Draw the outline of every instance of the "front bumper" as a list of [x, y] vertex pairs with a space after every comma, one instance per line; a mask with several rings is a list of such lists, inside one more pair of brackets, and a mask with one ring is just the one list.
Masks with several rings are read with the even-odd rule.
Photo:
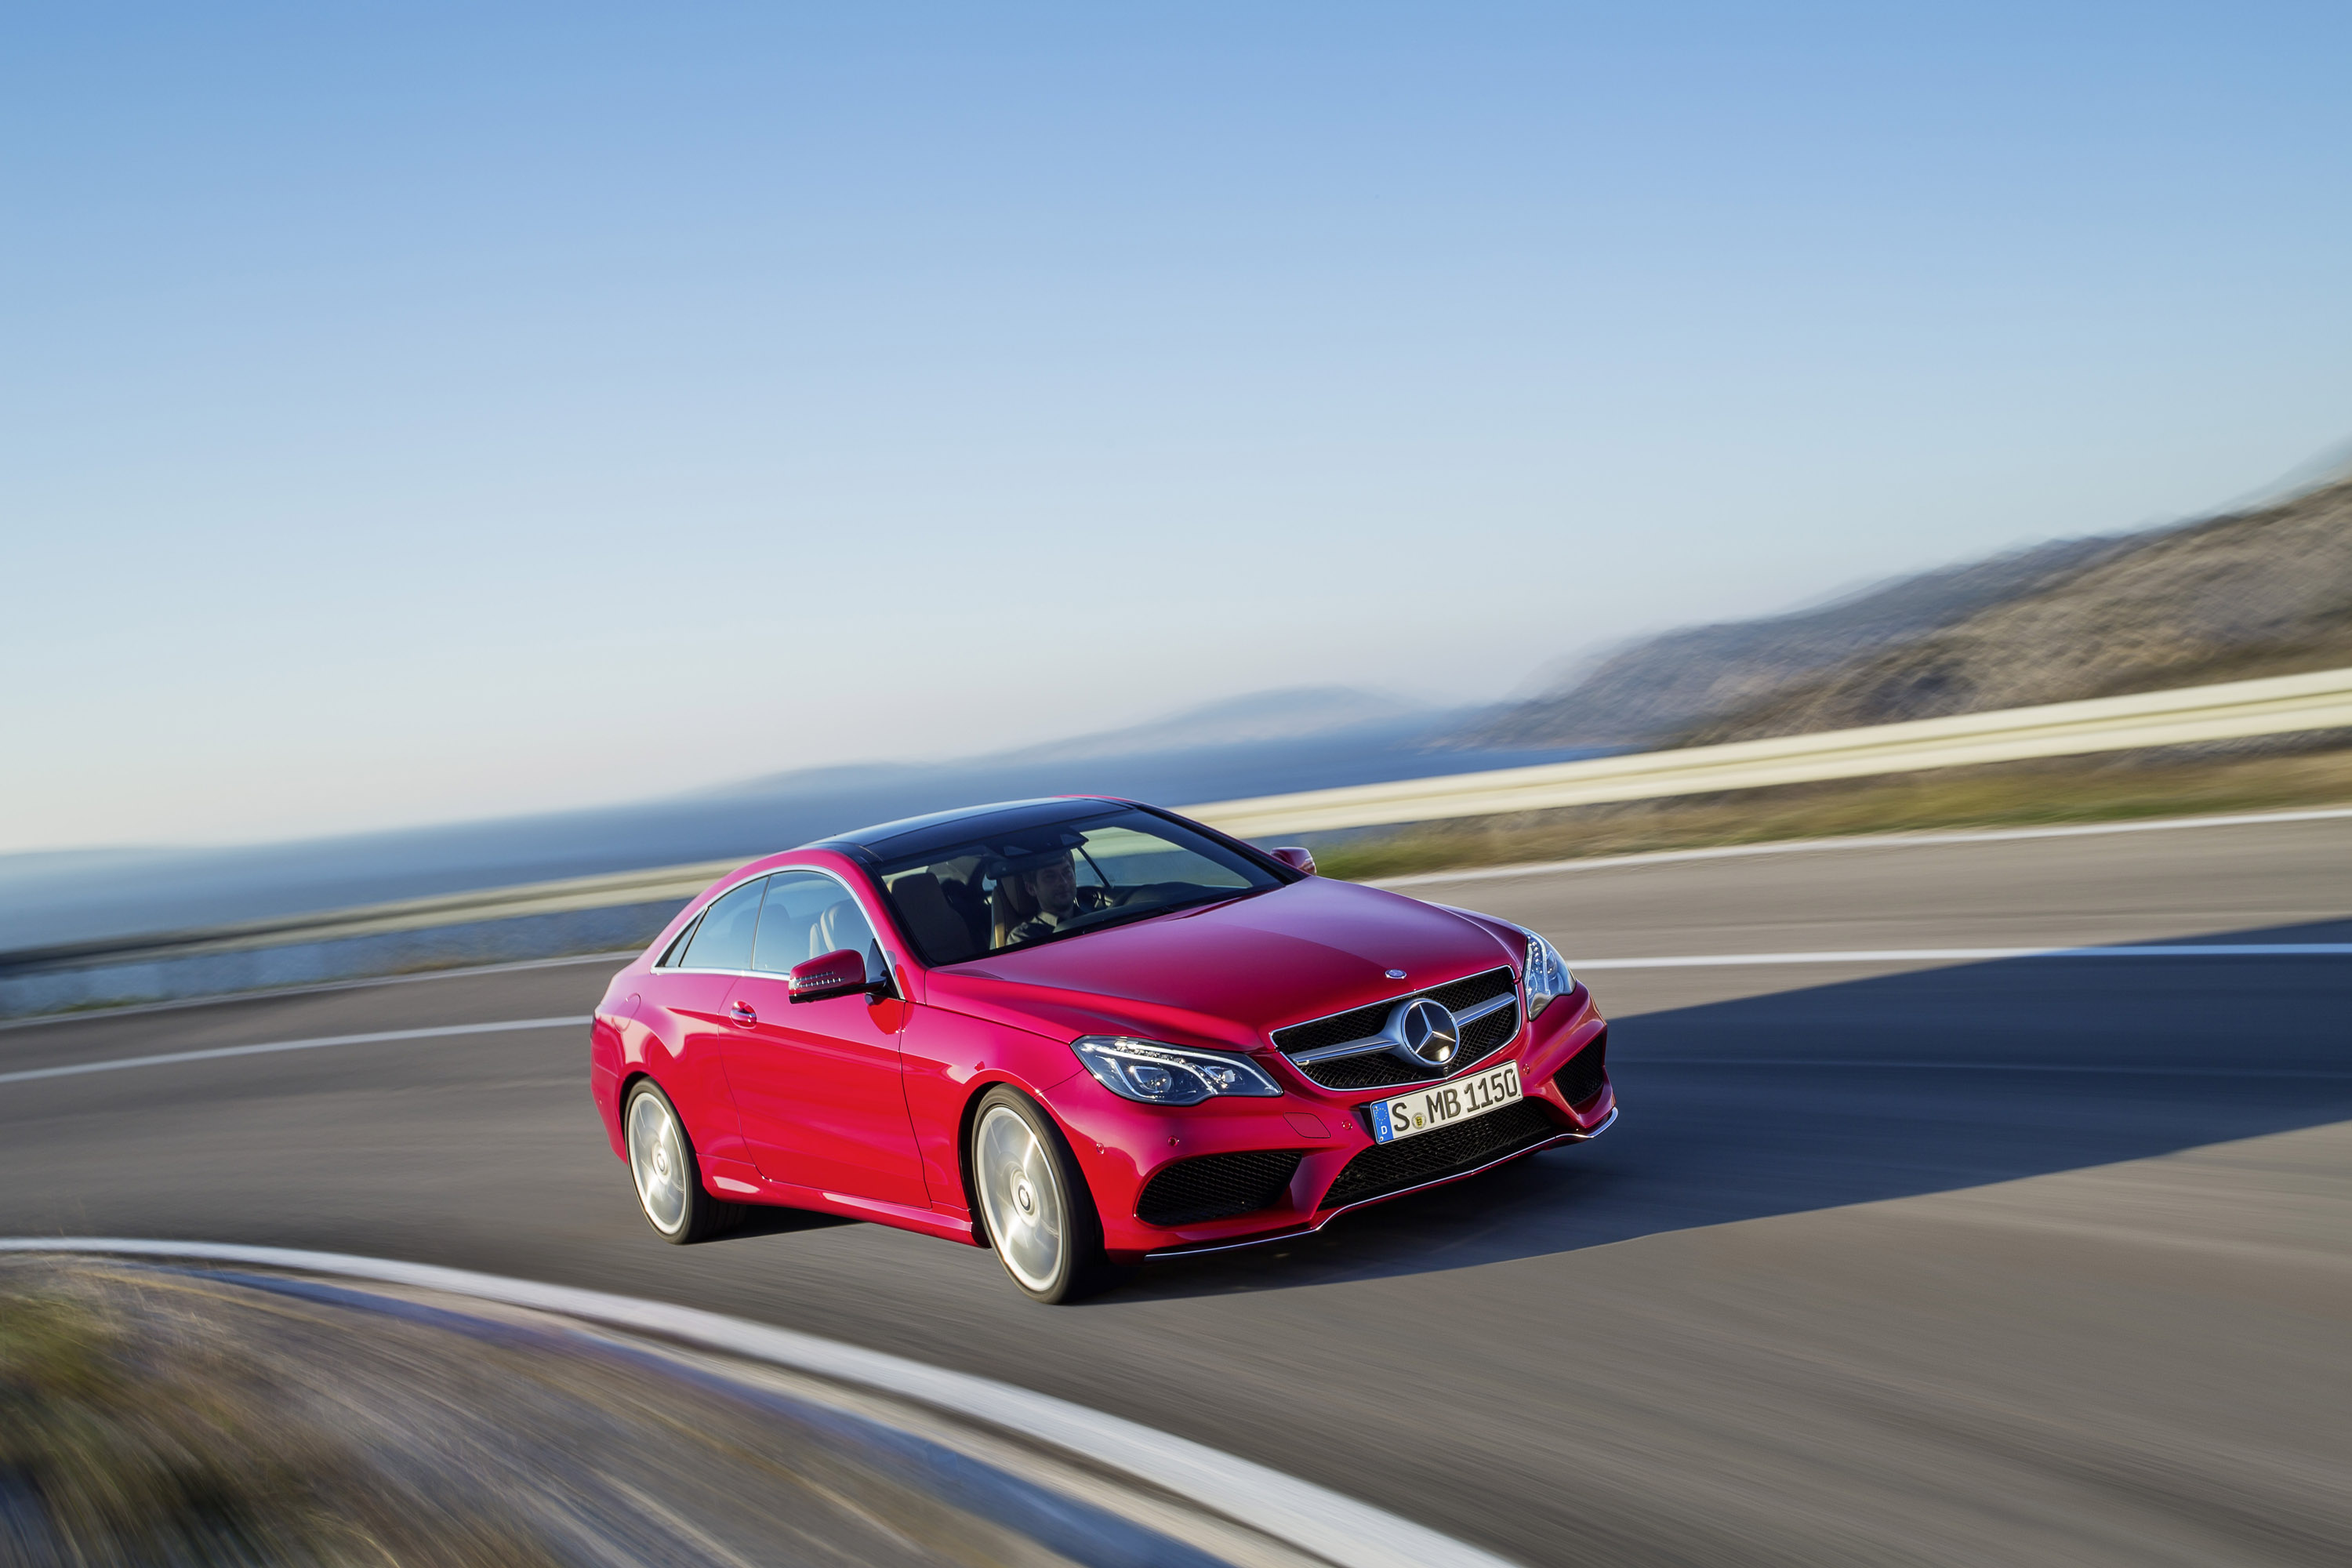
[[1179, 1244], [1140, 1255], [1146, 1261], [1260, 1246], [1314, 1233], [1342, 1214], [1461, 1181], [1528, 1154], [1565, 1144], [1587, 1141], [1610, 1129], [1618, 1116], [1612, 1100], [1605, 1115], [1591, 1128], [1574, 1131], [1561, 1129], [1538, 1140], [1519, 1144], [1485, 1159], [1351, 1201], [1324, 1203], [1303, 1223], [1291, 1227], [1246, 1234], [1234, 1237]]
[[[1258, 1054], [1286, 1089], [1279, 1099], [1222, 1098], [1191, 1108], [1152, 1108], [1118, 1099], [1083, 1072], [1045, 1096], [1067, 1132], [1096, 1201], [1107, 1251], [1118, 1261], [1255, 1244], [1317, 1230], [1340, 1213], [1467, 1177], [1538, 1150], [1598, 1136], [1617, 1115], [1613, 1089], [1596, 1060], [1565, 1071], [1588, 1049], [1605, 1049], [1606, 1025], [1581, 987], [1525, 1026], [1510, 1046], [1473, 1065], [1479, 1072], [1517, 1058], [1526, 1098], [1517, 1105], [1416, 1138], [1382, 1145], [1374, 1141], [1360, 1108], [1400, 1091], [1394, 1088], [1338, 1092], [1314, 1085], [1272, 1050]], [[1297, 1166], [1271, 1200], [1243, 1214], [1190, 1223], [1150, 1224], [1138, 1214], [1154, 1176], [1181, 1161], [1266, 1152], [1297, 1152]], [[1231, 1163], [1264, 1172], [1265, 1161]], [[1580, 1096], [1570, 1103], [1562, 1079]]]

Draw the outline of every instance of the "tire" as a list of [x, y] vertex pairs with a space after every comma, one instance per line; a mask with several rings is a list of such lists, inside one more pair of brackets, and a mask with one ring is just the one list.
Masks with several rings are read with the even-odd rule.
[[673, 1104], [651, 1079], [639, 1079], [625, 1097], [622, 1114], [625, 1146], [642, 1215], [658, 1237], [677, 1246], [699, 1242], [725, 1233], [741, 1221], [745, 1206], [715, 1199], [704, 1188], [696, 1152]]
[[1032, 1299], [1049, 1305], [1073, 1301], [1101, 1289], [1118, 1277], [1104, 1257], [1099, 1219], [1088, 1187], [1055, 1123], [1033, 1100], [1001, 1084], [985, 1092], [975, 1110], [967, 1157], [978, 1220], [1013, 1284]]

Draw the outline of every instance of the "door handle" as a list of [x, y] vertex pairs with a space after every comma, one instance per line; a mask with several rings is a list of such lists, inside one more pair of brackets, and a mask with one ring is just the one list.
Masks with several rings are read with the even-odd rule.
[[730, 1012], [737, 1022], [744, 1024], [755, 1024], [757, 1020], [756, 1011], [747, 1002], [737, 1000], [731, 1004]]

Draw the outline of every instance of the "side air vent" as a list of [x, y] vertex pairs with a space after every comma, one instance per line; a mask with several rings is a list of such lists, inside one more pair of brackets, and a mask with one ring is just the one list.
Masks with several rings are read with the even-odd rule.
[[1580, 1106], [1597, 1096], [1608, 1081], [1605, 1070], [1606, 1032], [1605, 1028], [1555, 1074], [1552, 1080], [1570, 1106]]
[[1213, 1154], [1178, 1161], [1157, 1173], [1147, 1184], [1138, 1203], [1138, 1217], [1149, 1224], [1160, 1226], [1178, 1226], [1244, 1215], [1271, 1206], [1283, 1196], [1304, 1155], [1300, 1150], [1276, 1150]]

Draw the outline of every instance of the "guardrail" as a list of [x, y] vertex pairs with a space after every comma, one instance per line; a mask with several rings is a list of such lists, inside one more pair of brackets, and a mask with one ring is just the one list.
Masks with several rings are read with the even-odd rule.
[[[2352, 727], [2352, 668], [1835, 731], [1185, 806], [1182, 813], [1251, 839], [2030, 759]], [[681, 903], [740, 861], [730, 859], [447, 895], [231, 926], [0, 954], [0, 1016], [278, 987], [394, 973], [631, 948], [650, 941]]]
[[1853, 729], [1488, 772], [1206, 804], [1181, 808], [1186, 815], [1246, 838], [1519, 813], [1575, 805], [1704, 794], [1946, 767], [2158, 747], [2262, 735], [2352, 727], [2352, 669], [2341, 669]]
[[98, 961], [114, 963], [215, 956], [294, 942], [336, 942], [646, 904], [680, 904], [743, 859], [729, 859], [447, 894], [355, 908], [204, 928], [0, 952], [0, 978], [21, 971], [54, 969]]

